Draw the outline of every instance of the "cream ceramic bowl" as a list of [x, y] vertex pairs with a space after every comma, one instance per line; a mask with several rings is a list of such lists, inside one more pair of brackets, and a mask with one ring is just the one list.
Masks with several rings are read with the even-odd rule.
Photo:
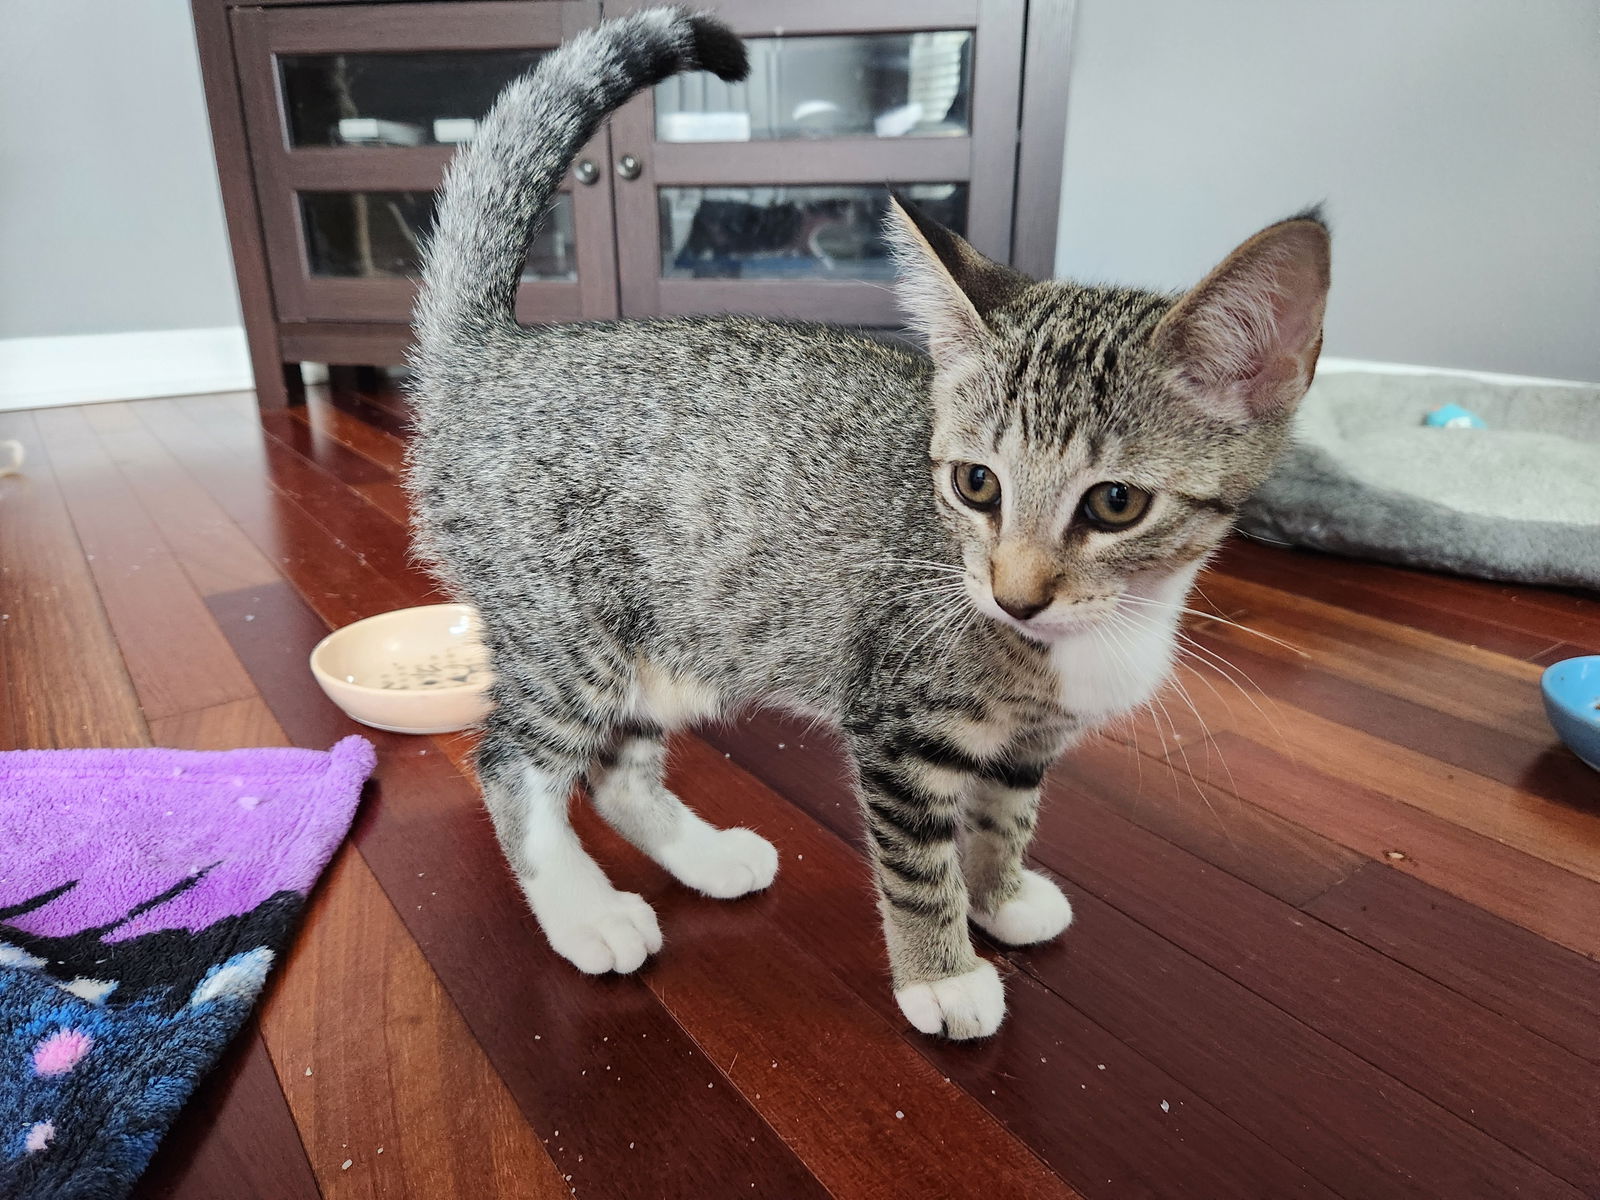
[[443, 604], [395, 610], [362, 620], [332, 632], [317, 645], [310, 656], [311, 671], [327, 695], [354, 720], [379, 729], [407, 734], [430, 734], [456, 731], [475, 725], [487, 715], [490, 674], [486, 653], [479, 639], [480, 621], [474, 609], [464, 604]]

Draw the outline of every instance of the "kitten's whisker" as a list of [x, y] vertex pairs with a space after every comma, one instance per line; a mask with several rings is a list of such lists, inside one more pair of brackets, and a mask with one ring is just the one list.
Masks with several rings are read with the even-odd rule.
[[919, 647], [926, 643], [932, 638], [936, 638], [939, 632], [950, 627], [955, 619], [959, 619], [962, 615], [960, 606], [953, 606], [942, 611], [939, 618], [931, 623], [927, 629], [905, 653], [890, 680], [891, 685], [898, 682], [909, 666], [911, 654]]
[[1208, 613], [1197, 609], [1124, 593], [1117, 602], [1160, 608], [1195, 617], [1199, 619], [1217, 622], [1280, 646], [1303, 658], [1311, 658], [1310, 654], [1300, 647], [1273, 635], [1249, 627], [1214, 613]]
[[939, 579], [909, 582], [889, 595], [895, 599], [922, 594], [931, 594], [943, 592], [960, 593], [965, 591], [966, 587], [965, 581], [961, 579]]
[[877, 562], [890, 563], [901, 566], [925, 566], [931, 571], [952, 571], [956, 574], [966, 574], [966, 566], [958, 566], [953, 563], [942, 563], [936, 558], [881, 558]]
[[1234, 672], [1244, 678], [1256, 692], [1281, 714], [1281, 709], [1274, 696], [1268, 693], [1241, 668], [1215, 651], [1199, 642], [1181, 630], [1179, 634], [1185, 647], [1197, 662], [1208, 666], [1231, 684], [1252, 706], [1287, 748], [1288, 742], [1276, 720], [1256, 700], [1234, 676]]
[[1178, 771], [1172, 756], [1173, 750], [1169, 749], [1167, 735], [1161, 724], [1163, 714], [1173, 735], [1174, 745], [1181, 745], [1175, 726], [1171, 725], [1171, 718], [1157, 696], [1153, 695], [1146, 705], [1161, 741], [1163, 753], [1162, 762], [1167, 766], [1174, 791], [1174, 799], [1181, 799], [1181, 787], [1178, 781]]
[[1153, 698], [1160, 708], [1173, 731], [1174, 739], [1177, 744], [1178, 752], [1183, 761], [1185, 773], [1189, 779], [1197, 794], [1212, 812], [1214, 819], [1216, 815], [1193, 772], [1192, 765], [1187, 754], [1186, 747], [1173, 719], [1163, 700], [1158, 692]]
[[[1246, 699], [1281, 740], [1282, 734], [1276, 723], [1232, 673], [1237, 672], [1265, 699], [1276, 708], [1277, 702], [1245, 672], [1218, 653], [1201, 643], [1179, 624], [1173, 630], [1175, 645], [1182, 653], [1186, 646], [1196, 662], [1208, 666], [1228, 682]], [[1119, 616], [1154, 623], [1156, 619], [1148, 613], [1135, 611], [1118, 611]], [[1157, 607], [1170, 608], [1174, 606], [1156, 604]]]
[[1192, 585], [1195, 593], [1200, 596], [1203, 601], [1209, 605], [1216, 611], [1220, 613], [1220, 606], [1207, 595], [1204, 592], [1198, 582]]
[[957, 626], [950, 639], [952, 649], [960, 645], [970, 629], [982, 616], [979, 610], [969, 605], [966, 617]]
[[929, 559], [903, 558], [889, 556], [867, 560], [856, 565], [862, 568], [868, 568], [880, 566], [905, 566], [916, 567], [933, 571], [940, 571], [958, 574], [966, 574], [966, 569], [961, 566]]
[[[950, 602], [943, 604], [936, 602], [931, 602], [929, 607], [918, 614], [908, 621], [897, 643], [903, 643], [927, 629], [947, 612], [950, 605], [954, 603], [953, 598]], [[905, 653], [910, 653], [908, 648]]]
[[[1158, 690], [1152, 697], [1153, 702], [1159, 706], [1171, 729], [1187, 774], [1196, 791], [1231, 844], [1234, 844], [1232, 836], [1194, 775], [1184, 741]], [[1108, 628], [1124, 631], [1131, 635], [1140, 631], [1132, 619], [1132, 614], [1116, 613]], [[1168, 683], [1175, 684], [1205, 733], [1208, 746], [1210, 739], [1209, 731], [1187, 692], [1175, 679], [1169, 679]], [[1176, 785], [1176, 772], [1169, 755], [1167, 760], [1174, 773], [1174, 781]]]
[[[1208, 667], [1232, 686], [1251, 706], [1261, 718], [1287, 753], [1293, 756], [1292, 749], [1279, 724], [1233, 674], [1241, 675], [1273, 709], [1281, 712], [1276, 700], [1242, 670], [1218, 653], [1196, 640], [1190, 633], [1179, 626], [1173, 630], [1176, 640], [1174, 644], [1176, 650], [1196, 665]], [[1232, 719], [1231, 710], [1222, 696], [1197, 669], [1196, 677], [1204, 680]], [[1126, 612], [1120, 615], [1152, 622], [1156, 619], [1146, 613]], [[1212, 736], [1207, 726], [1208, 739]], [[1196, 708], [1190, 698], [1191, 707]]]
[[[1219, 747], [1214, 743], [1207, 725], [1182, 682], [1174, 675], [1171, 682], [1187, 705], [1204, 732], [1207, 754], [1208, 782], [1210, 777], [1209, 762], [1211, 754], [1215, 752], [1229, 779], [1229, 790], [1232, 795], [1238, 796], [1237, 782]], [[1197, 789], [1236, 854], [1242, 854], [1241, 849], [1234, 840], [1226, 825], [1197, 781]]]
[[930, 615], [913, 627], [918, 633], [916, 639], [901, 654], [894, 667], [890, 680], [891, 684], [897, 681], [909, 664], [911, 656], [933, 633], [953, 619], [961, 615], [963, 609], [970, 609], [970, 606], [963, 603], [963, 597], [957, 596], [943, 606], [933, 608]]
[[[1130, 713], [1127, 718], [1128, 728], [1132, 739], [1131, 746], [1136, 768], [1136, 790], [1142, 797], [1142, 761], [1143, 755], [1139, 746], [1136, 721]], [[1100, 644], [1106, 647], [1120, 665], [1123, 661], [1121, 655], [1111, 643], [1100, 638], [1098, 629], [1091, 626], [1091, 633]]]
[[[1111, 642], [1104, 643], [1112, 648], [1119, 668], [1127, 671], [1132, 660], [1132, 644], [1128, 639], [1139, 631], [1132, 623], [1122, 618], [1124, 614], [1113, 614], [1113, 620], [1104, 625], [1104, 632], [1114, 639], [1114, 646]], [[1162, 760], [1168, 767], [1176, 795], [1178, 790], [1176, 765], [1172, 763], [1165, 733], [1161, 728], [1154, 705], [1160, 703], [1158, 696], [1154, 695], [1143, 706], [1149, 711], [1162, 745]], [[1181, 740], [1168, 712], [1166, 717], [1175, 741], [1181, 750]], [[1142, 791], [1142, 765], [1138, 770], [1139, 785]]]
[[[1200, 672], [1191, 661], [1194, 657], [1192, 651], [1181, 645], [1174, 645], [1180, 656], [1180, 665], [1191, 672], [1193, 678], [1203, 684], [1211, 693], [1231, 718], [1231, 710], [1224, 695], [1206, 675]], [[1212, 738], [1212, 733], [1202, 714], [1185, 693], [1192, 711], [1206, 733], [1208, 740]]]
[[[1209, 758], [1214, 752], [1228, 779], [1228, 790], [1235, 798], [1241, 795], [1236, 777], [1227, 762], [1221, 746], [1217, 743], [1191, 700], [1189, 700], [1190, 706], [1196, 717], [1207, 730], [1207, 765], [1209, 774]], [[1204, 682], [1221, 701], [1221, 695], [1205, 676], [1196, 671], [1194, 677]]]

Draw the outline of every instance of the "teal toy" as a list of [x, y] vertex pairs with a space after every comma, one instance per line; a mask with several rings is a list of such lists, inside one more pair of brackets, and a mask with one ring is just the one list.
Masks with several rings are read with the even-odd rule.
[[1443, 406], [1427, 414], [1423, 422], [1426, 426], [1446, 428], [1459, 428], [1482, 429], [1486, 428], [1485, 422], [1475, 414], [1459, 405], [1451, 403]]

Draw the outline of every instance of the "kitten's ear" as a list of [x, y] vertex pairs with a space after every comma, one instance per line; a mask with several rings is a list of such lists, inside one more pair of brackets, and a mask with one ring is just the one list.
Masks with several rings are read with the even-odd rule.
[[985, 315], [1003, 305], [1032, 282], [1027, 277], [982, 255], [960, 236], [932, 220], [905, 199], [893, 194], [884, 229], [898, 266], [897, 297], [913, 328], [925, 336], [934, 362], [947, 367], [973, 348], [982, 332]]
[[1296, 405], [1311, 382], [1322, 340], [1322, 325], [1330, 273], [1330, 237], [1319, 212], [1313, 210], [1271, 226], [1244, 242], [1166, 314], [1153, 333], [1152, 346], [1165, 357], [1183, 390], [1216, 415], [1232, 422], [1283, 414]]

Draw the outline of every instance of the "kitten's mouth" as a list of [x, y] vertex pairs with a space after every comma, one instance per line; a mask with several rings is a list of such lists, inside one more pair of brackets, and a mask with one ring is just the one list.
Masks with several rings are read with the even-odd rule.
[[1007, 622], [1019, 631], [1034, 639], [1048, 644], [1089, 632], [1102, 626], [1114, 611], [1114, 605], [1109, 605], [1084, 613], [1068, 613], [1019, 621], [1006, 615]]
[[1071, 605], [1054, 605], [1034, 617], [1019, 619], [1001, 608], [991, 596], [974, 588], [971, 598], [976, 607], [988, 617], [1040, 643], [1048, 645], [1086, 633], [1101, 626], [1117, 612], [1120, 596], [1077, 602]]

